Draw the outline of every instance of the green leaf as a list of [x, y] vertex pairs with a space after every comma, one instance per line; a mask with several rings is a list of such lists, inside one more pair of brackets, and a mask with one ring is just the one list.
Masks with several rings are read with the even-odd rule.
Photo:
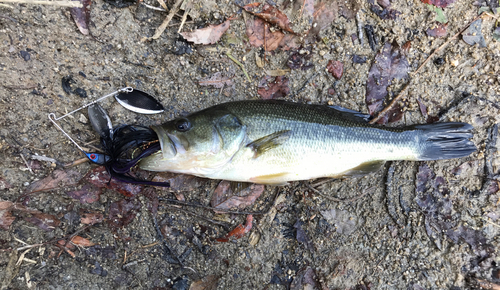
[[491, 7], [480, 7], [478, 13], [479, 14], [483, 13], [481, 12], [486, 12], [490, 13], [492, 12], [490, 8]]
[[436, 12], [436, 16], [435, 21], [439, 22], [444, 24], [448, 22], [447, 18], [444, 14], [443, 10], [441, 8], [428, 4], [427, 5], [430, 11]]

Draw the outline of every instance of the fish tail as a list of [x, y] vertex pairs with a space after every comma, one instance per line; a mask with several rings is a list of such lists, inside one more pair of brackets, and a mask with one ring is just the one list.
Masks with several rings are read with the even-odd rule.
[[412, 128], [417, 130], [419, 138], [420, 148], [417, 159], [422, 161], [448, 159], [465, 157], [476, 151], [476, 147], [473, 142], [468, 139], [473, 137], [472, 132], [473, 128], [470, 124], [457, 122], [450, 122], [448, 123], [441, 123], [418, 125], [412, 126]]

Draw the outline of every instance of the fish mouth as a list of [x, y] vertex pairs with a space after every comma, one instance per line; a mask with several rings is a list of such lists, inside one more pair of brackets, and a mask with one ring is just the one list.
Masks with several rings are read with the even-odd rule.
[[178, 153], [181, 154], [186, 152], [186, 151], [180, 139], [176, 136], [167, 132], [162, 126], [152, 126], [152, 129], [157, 133], [159, 140], [161, 148], [161, 152], [163, 159], [171, 159], [175, 157]]

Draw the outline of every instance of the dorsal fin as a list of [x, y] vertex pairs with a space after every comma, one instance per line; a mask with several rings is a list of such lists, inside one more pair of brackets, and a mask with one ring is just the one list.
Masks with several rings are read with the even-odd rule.
[[372, 115], [362, 113], [354, 110], [349, 109], [334, 105], [335, 106], [327, 106], [330, 108], [335, 110], [345, 118], [353, 121], [360, 122], [368, 122], [372, 119]]

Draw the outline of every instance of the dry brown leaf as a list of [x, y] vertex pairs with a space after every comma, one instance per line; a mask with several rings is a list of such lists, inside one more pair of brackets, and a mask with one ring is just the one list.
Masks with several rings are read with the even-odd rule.
[[87, 247], [93, 246], [96, 244], [89, 240], [80, 236], [74, 236], [71, 240], [72, 243], [78, 246]]
[[230, 22], [231, 21], [227, 20], [223, 23], [218, 25], [210, 25], [207, 27], [200, 29], [198, 29], [192, 32], [185, 32], [179, 33], [188, 41], [193, 42], [196, 44], [212, 44], [216, 43], [227, 30], [230, 26]]
[[61, 222], [57, 217], [53, 215], [40, 212], [38, 213], [33, 213], [31, 217], [29, 217], [23, 218], [27, 221], [37, 226], [43, 230], [47, 231], [51, 231], [53, 230], [61, 224]]
[[14, 222], [15, 218], [12, 214], [11, 210], [13, 203], [9, 201], [0, 201], [0, 227], [1, 229], [8, 230], [11, 224]]
[[212, 75], [201, 79], [200, 78], [199, 85], [204, 86], [212, 86], [216, 88], [221, 88], [226, 85], [229, 86], [233, 85], [232, 79], [226, 76], [223, 76], [221, 72], [217, 72]]
[[78, 0], [82, 3], [83, 7], [80, 8], [76, 7], [70, 8], [70, 12], [77, 26], [81, 33], [85, 35], [89, 35], [90, 33], [88, 25], [90, 17], [90, 13], [89, 9], [91, 4], [91, 0]]
[[160, 172], [151, 180], [157, 182], [166, 182], [170, 183], [170, 187], [155, 187], [162, 190], [172, 191], [191, 191], [197, 189], [203, 185], [207, 183], [207, 179], [202, 178], [191, 175], [173, 173], [169, 172]]
[[221, 181], [215, 190], [211, 202], [212, 207], [220, 209], [243, 208], [247, 206], [252, 205], [259, 196], [263, 193], [265, 186], [258, 184], [253, 184], [246, 188], [238, 192], [234, 193], [231, 187], [231, 182], [227, 181]]
[[287, 16], [275, 7], [265, 3], [261, 11], [257, 11], [257, 7], [252, 7], [250, 10], [247, 6], [243, 7], [246, 11], [256, 16], [273, 25], [277, 26], [283, 30], [290, 33], [296, 33], [291, 29], [290, 24]]
[[274, 78], [270, 76], [265, 76], [259, 83], [257, 92], [259, 96], [263, 99], [278, 99], [283, 98], [290, 93], [289, 82], [288, 78], [280, 76]]
[[65, 185], [72, 185], [77, 183], [82, 177], [80, 173], [76, 171], [70, 170], [66, 171], [60, 170], [54, 170], [51, 175], [48, 176], [43, 179], [37, 181], [32, 183], [31, 185], [27, 187], [27, 192], [35, 192], [53, 189]]
[[278, 30], [271, 32], [270, 27], [272, 27], [263, 20], [259, 18], [255, 17], [254, 19], [249, 18], [246, 23], [246, 33], [249, 40], [250, 44], [256, 47], [260, 47], [265, 45], [264, 49], [267, 51], [272, 51], [277, 49], [285, 35], [284, 33]]
[[81, 213], [80, 214], [80, 221], [82, 224], [93, 225], [102, 222], [104, 218], [102, 213], [97, 213], [91, 212], [89, 213], [83, 212]]
[[445, 37], [447, 34], [447, 28], [448, 24], [437, 23], [435, 27], [427, 29], [426, 34], [429, 36], [438, 38], [443, 37]]
[[210, 275], [208, 276], [203, 278], [203, 279], [193, 282], [190, 286], [189, 290], [213, 290], [217, 289], [218, 280], [220, 279], [220, 276], [214, 275]]

